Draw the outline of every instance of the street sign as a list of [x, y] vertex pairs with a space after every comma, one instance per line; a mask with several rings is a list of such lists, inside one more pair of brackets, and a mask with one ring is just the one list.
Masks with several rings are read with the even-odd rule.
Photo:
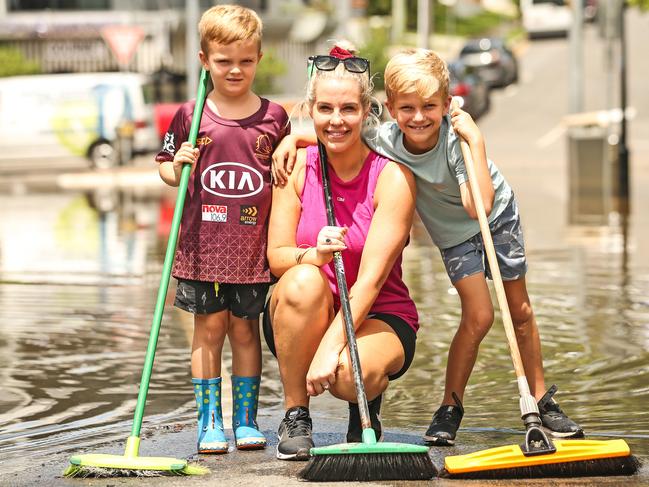
[[130, 62], [140, 43], [144, 36], [144, 31], [140, 26], [124, 25], [114, 25], [105, 27], [101, 29], [101, 34], [111, 50], [117, 61], [122, 66], [127, 66]]

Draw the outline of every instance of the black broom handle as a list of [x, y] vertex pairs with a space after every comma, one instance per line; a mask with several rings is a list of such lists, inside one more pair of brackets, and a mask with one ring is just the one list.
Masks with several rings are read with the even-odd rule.
[[[343, 314], [345, 329], [350, 355], [359, 411], [361, 420], [362, 429], [371, 428], [371, 424], [368, 405], [364, 386], [362, 378], [362, 373], [351, 310], [349, 300], [349, 295], [346, 281], [345, 272], [342, 256], [340, 251], [334, 251], [334, 266], [340, 297], [341, 307]], [[329, 182], [326, 151], [322, 143], [318, 140], [318, 148], [323, 187], [324, 200], [327, 214], [328, 226], [336, 226], [330, 186]]]

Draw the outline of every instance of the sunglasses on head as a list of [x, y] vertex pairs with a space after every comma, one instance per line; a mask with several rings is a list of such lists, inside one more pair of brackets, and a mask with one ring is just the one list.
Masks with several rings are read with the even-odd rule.
[[324, 71], [333, 71], [342, 62], [346, 70], [353, 73], [363, 73], [369, 70], [369, 60], [357, 57], [350, 57], [345, 59], [341, 59], [337, 57], [326, 55], [317, 55], [308, 57], [309, 69], [309, 75], [311, 75], [314, 67], [319, 70]]

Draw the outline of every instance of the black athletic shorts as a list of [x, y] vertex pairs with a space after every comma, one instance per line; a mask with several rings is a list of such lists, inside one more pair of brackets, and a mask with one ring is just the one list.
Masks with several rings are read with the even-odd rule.
[[263, 309], [270, 283], [244, 284], [214, 283], [209, 282], [178, 279], [178, 285], [174, 305], [179, 308], [195, 314], [209, 314], [226, 310], [230, 310], [234, 316], [244, 319], [258, 319]]
[[[385, 322], [393, 329], [400, 341], [404, 350], [404, 363], [401, 369], [394, 374], [389, 376], [389, 380], [393, 380], [399, 378], [407, 371], [411, 364], [414, 357], [416, 342], [416, 333], [404, 320], [397, 316], [385, 313], [369, 313], [368, 318], [376, 319]], [[264, 310], [262, 325], [265, 340], [272, 354], [276, 357], [276, 351], [272, 326], [269, 309], [270, 301], [268, 301]]]

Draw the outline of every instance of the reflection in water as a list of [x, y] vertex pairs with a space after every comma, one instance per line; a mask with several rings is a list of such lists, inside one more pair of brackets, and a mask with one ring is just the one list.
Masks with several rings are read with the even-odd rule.
[[[624, 245], [604, 249], [586, 242], [572, 247], [529, 253], [530, 267], [528, 287], [541, 333], [547, 384], [557, 383], [560, 387], [559, 399], [565, 410], [581, 423], [589, 435], [626, 436], [637, 453], [646, 455], [649, 451], [649, 413], [646, 409], [649, 397], [649, 304], [646, 298], [649, 291], [649, 269], [646, 262], [626, 263], [630, 256], [623, 251]], [[447, 349], [460, 318], [459, 299], [452, 291], [441, 261], [429, 247], [416, 238], [407, 251], [407, 280], [418, 303], [423, 329], [418, 339], [415, 361], [411, 370], [388, 395], [389, 406], [383, 415], [386, 420], [405, 426], [415, 424], [425, 427], [443, 395], [444, 371]], [[502, 326], [498, 319], [483, 344], [465, 396], [466, 414], [462, 427], [482, 431], [495, 427], [520, 429], [517, 388]], [[423, 418], [419, 413], [423, 408], [427, 413]]]
[[[168, 199], [153, 196], [109, 192], [100, 194], [34, 194], [0, 199], [0, 459], [8, 460], [29, 454], [36, 456], [67, 449], [71, 451], [128, 436], [152, 315], [170, 214]], [[542, 337], [548, 385], [558, 383], [560, 404], [592, 434], [627, 437], [636, 455], [649, 455], [649, 413], [646, 409], [649, 397], [649, 269], [646, 261], [621, 251], [620, 246], [602, 246], [590, 239], [575, 239], [573, 243], [542, 251], [531, 250], [528, 283]], [[389, 389], [383, 414], [386, 424], [424, 431], [442, 396], [447, 349], [460, 319], [459, 299], [450, 286], [438, 253], [418, 223], [404, 258], [404, 275], [419, 309], [422, 324], [414, 363], [409, 372]], [[498, 320], [482, 346], [466, 395], [466, 415], [459, 441], [485, 443], [486, 435], [498, 435], [492, 444], [503, 444], [502, 435], [521, 430], [515, 380], [502, 326]], [[173, 283], [161, 329], [144, 424], [191, 423], [194, 417], [189, 368], [190, 316], [172, 307]], [[281, 391], [274, 358], [264, 349], [264, 379], [261, 397], [262, 409], [281, 410]], [[224, 365], [231, 363], [226, 351]]]

